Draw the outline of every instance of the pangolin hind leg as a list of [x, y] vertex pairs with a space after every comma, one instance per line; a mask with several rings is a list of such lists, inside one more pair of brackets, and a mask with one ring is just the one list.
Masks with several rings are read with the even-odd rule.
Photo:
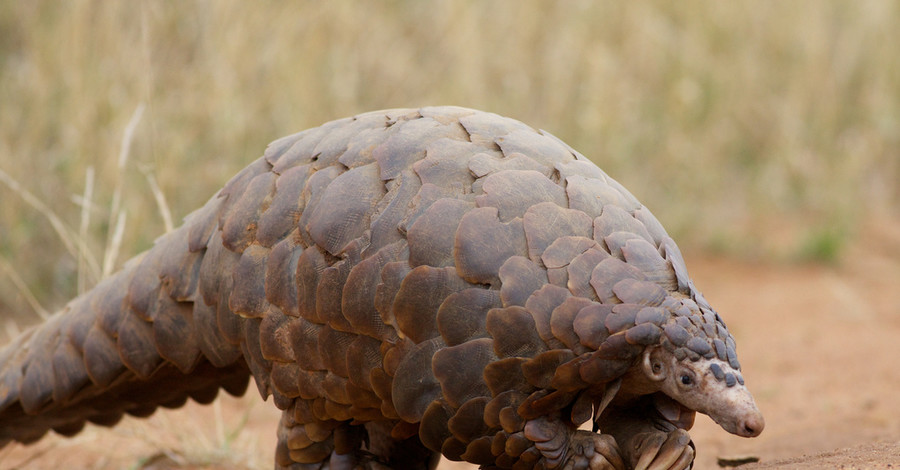
[[416, 434], [405, 438], [392, 438], [392, 429], [398, 429], [391, 421], [376, 421], [359, 424], [332, 420], [324, 421], [315, 420], [307, 423], [297, 423], [293, 412], [289, 410], [284, 412], [278, 428], [278, 443], [276, 449], [276, 468], [296, 470], [333, 470], [354, 469], [383, 470], [394, 469], [429, 470], [436, 468], [441, 455], [424, 447]]

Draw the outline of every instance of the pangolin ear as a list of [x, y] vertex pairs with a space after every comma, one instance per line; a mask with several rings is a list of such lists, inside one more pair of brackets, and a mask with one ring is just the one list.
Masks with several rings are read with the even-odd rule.
[[659, 347], [646, 347], [643, 353], [642, 362], [643, 370], [647, 377], [654, 381], [663, 381], [666, 377], [666, 364], [664, 361]]

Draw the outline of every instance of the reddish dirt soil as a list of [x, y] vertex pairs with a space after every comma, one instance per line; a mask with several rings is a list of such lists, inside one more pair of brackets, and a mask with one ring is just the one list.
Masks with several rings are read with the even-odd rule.
[[[687, 256], [689, 269], [697, 285], [725, 319], [737, 342], [744, 375], [768, 423], [761, 437], [746, 440], [728, 434], [704, 416], [698, 418], [692, 433], [698, 452], [696, 469], [718, 468], [716, 458], [757, 457], [759, 463], [742, 465], [740, 469], [809, 469], [818, 468], [873, 469], [900, 468], [900, 367], [900, 232], [879, 231], [880, 235], [849, 248], [838, 265], [762, 264], [700, 256]], [[178, 411], [159, 412], [149, 420], [127, 419], [113, 430], [90, 427], [72, 440], [51, 436], [31, 446], [10, 445], [0, 451], [0, 468], [40, 469], [45, 468], [181, 468], [207, 468], [226, 469], [271, 468], [278, 413], [270, 403], [262, 403], [254, 392], [243, 398], [223, 398], [217, 408], [192, 405]], [[446, 462], [441, 469], [463, 469], [471, 466]]]

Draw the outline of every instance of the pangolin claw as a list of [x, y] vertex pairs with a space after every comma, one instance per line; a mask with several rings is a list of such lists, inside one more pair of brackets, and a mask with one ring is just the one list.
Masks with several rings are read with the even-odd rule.
[[542, 454], [546, 468], [557, 468], [567, 470], [583, 469], [598, 470], [622, 470], [626, 468], [615, 439], [610, 435], [602, 434], [581, 430], [572, 431], [572, 426], [556, 418], [543, 417], [527, 422], [524, 431], [527, 438], [535, 442], [535, 446]]
[[563, 469], [572, 470], [588, 469], [593, 470], [622, 470], [626, 468], [614, 438], [608, 435], [579, 430], [574, 433], [569, 441], [567, 456]]
[[680, 428], [670, 432], [655, 431], [636, 434], [627, 442], [623, 444], [623, 452], [630, 457], [635, 470], [685, 470], [691, 468], [695, 455], [694, 447], [689, 434]]

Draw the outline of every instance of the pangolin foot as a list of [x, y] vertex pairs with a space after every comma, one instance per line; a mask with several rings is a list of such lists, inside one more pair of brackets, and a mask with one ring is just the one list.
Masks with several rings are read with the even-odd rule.
[[608, 435], [579, 430], [572, 435], [568, 446], [567, 459], [561, 469], [566, 470], [581, 470], [585, 469], [596, 470], [623, 470], [625, 466], [614, 438]]
[[527, 438], [533, 441], [535, 446], [541, 453], [544, 459], [544, 467], [550, 469], [575, 470], [622, 470], [626, 468], [615, 440], [612, 436], [581, 430], [572, 431], [568, 425], [559, 420], [553, 419], [530, 420], [525, 427], [525, 434]]
[[688, 433], [682, 429], [677, 429], [669, 432], [659, 431], [644, 432], [636, 434], [621, 445], [622, 452], [630, 462], [632, 468], [636, 470], [685, 470], [691, 468], [695, 455], [694, 446]]

